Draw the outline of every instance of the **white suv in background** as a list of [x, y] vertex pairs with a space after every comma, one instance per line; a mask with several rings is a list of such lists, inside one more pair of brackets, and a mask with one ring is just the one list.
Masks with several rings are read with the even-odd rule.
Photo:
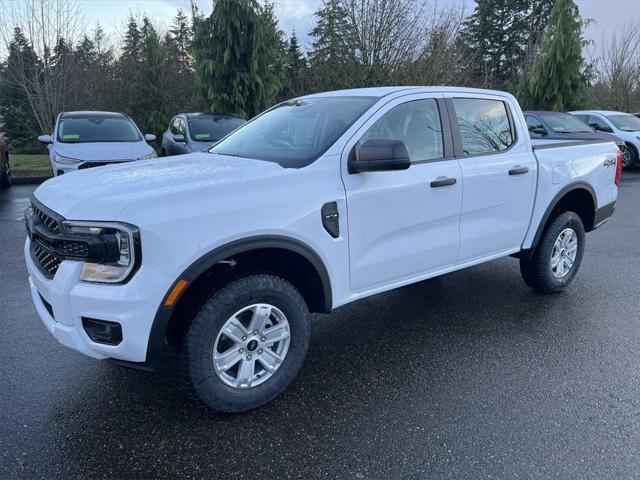
[[154, 142], [157, 136], [149, 134], [143, 136], [139, 129], [130, 117], [123, 113], [91, 111], [83, 112], [64, 112], [58, 115], [53, 135], [42, 135], [37, 138], [41, 143], [46, 144], [48, 149], [53, 175], [57, 176], [74, 171], [108, 164], [155, 158], [157, 153], [147, 142]]
[[569, 112], [583, 121], [597, 131], [612, 134], [625, 141], [625, 146], [620, 149], [623, 151], [623, 168], [627, 169], [639, 167], [640, 137], [640, 118], [627, 113], [615, 111], [577, 111]]

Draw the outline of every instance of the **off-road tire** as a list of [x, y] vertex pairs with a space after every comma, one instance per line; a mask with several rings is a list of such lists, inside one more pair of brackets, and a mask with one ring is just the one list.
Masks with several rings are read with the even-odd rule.
[[[194, 317], [182, 340], [178, 350], [178, 368], [188, 391], [214, 410], [224, 412], [242, 412], [257, 408], [271, 401], [288, 387], [299, 371], [307, 352], [310, 335], [310, 315], [305, 301], [296, 288], [284, 279], [267, 274], [254, 274], [232, 280], [211, 295]], [[276, 307], [285, 315], [290, 327], [290, 339], [287, 353], [281, 365], [264, 383], [248, 388], [241, 389], [228, 386], [218, 377], [213, 364], [213, 351], [217, 337], [225, 323], [237, 312], [246, 307], [258, 303], [267, 303]]]
[[[561, 293], [573, 281], [579, 269], [583, 256], [585, 244], [585, 229], [580, 217], [574, 212], [569, 211], [557, 215], [546, 228], [538, 245], [531, 258], [520, 258], [520, 270], [525, 283], [530, 287], [541, 293], [550, 294]], [[554, 245], [560, 234], [567, 228], [571, 228], [577, 234], [578, 244], [576, 257], [570, 270], [563, 278], [558, 278], [552, 273], [551, 258]]]

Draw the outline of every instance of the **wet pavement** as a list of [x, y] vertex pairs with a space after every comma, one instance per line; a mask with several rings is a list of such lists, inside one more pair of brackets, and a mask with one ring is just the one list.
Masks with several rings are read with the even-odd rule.
[[567, 479], [638, 478], [640, 468], [640, 174], [626, 174], [621, 186], [618, 210], [609, 224], [589, 235], [581, 272], [566, 293], [544, 297], [528, 289], [520, 278], [517, 260], [506, 258], [367, 299], [314, 319], [310, 352], [297, 379], [284, 394], [264, 408], [246, 414], [220, 415], [186, 399], [170, 362], [164, 362], [156, 373], [138, 372], [87, 358], [58, 344], [43, 327], [31, 303], [22, 253], [24, 234], [22, 215], [34, 186], [15, 186], [0, 195], [0, 478], [414, 478], [522, 478]]

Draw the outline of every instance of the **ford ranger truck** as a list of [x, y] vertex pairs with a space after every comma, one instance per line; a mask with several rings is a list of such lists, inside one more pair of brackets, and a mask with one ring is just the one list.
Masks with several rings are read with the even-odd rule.
[[399, 87], [359, 89], [315, 94], [277, 104], [220, 141], [207, 151], [131, 164], [114, 165], [48, 180], [35, 191], [25, 215], [28, 235], [24, 248], [33, 302], [45, 326], [59, 342], [88, 356], [151, 370], [167, 345], [175, 349], [179, 372], [190, 391], [215, 410], [230, 412], [247, 411], [269, 402], [288, 386], [299, 371], [309, 345], [311, 312], [327, 312], [358, 299], [502, 257], [517, 257], [525, 284], [548, 295], [565, 290], [578, 273], [585, 249], [585, 233], [600, 227], [615, 211], [621, 163], [618, 147], [610, 140], [532, 146], [521, 109], [513, 96], [497, 91], [442, 87]]

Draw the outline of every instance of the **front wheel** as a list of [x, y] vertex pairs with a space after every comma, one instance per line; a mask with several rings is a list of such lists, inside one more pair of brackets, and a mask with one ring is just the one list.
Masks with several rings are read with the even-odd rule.
[[638, 154], [635, 148], [628, 144], [623, 145], [625, 146], [620, 147], [622, 154], [622, 168], [626, 170], [633, 168], [638, 164]]
[[12, 178], [10, 166], [8, 156], [5, 160], [4, 165], [0, 174], [0, 188], [4, 189], [9, 187], [12, 183]]
[[579, 216], [573, 212], [564, 212], [555, 218], [545, 231], [531, 259], [520, 259], [520, 270], [526, 284], [538, 291], [549, 294], [562, 292], [575, 277], [579, 269], [583, 257], [585, 242], [585, 232], [583, 224]]
[[182, 340], [179, 355], [179, 368], [188, 388], [212, 409], [225, 412], [240, 412], [250, 410], [266, 404], [287, 388], [301, 367], [309, 345], [310, 329], [310, 316], [305, 302], [300, 293], [288, 282], [281, 278], [269, 275], [251, 275], [232, 281], [214, 294], [196, 315]]

